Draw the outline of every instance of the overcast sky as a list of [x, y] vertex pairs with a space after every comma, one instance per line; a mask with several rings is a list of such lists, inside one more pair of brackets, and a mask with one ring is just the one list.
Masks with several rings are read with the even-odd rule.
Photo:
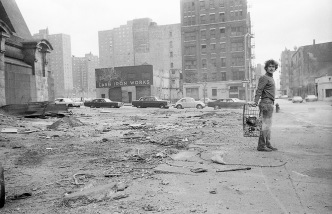
[[[109, 30], [126, 24], [128, 20], [132, 20], [138, 18], [150, 18], [159, 25], [180, 23], [180, 0], [67, 0], [16, 0], [23, 16], [32, 34], [38, 33], [39, 29], [44, 29], [48, 27], [50, 34], [56, 34], [61, 33], [71, 35], [72, 54], [78, 57], [82, 57], [91, 51], [95, 55], [99, 55], [98, 44], [98, 31], [105, 30]], [[311, 45], [314, 38], [317, 43], [332, 42], [332, 0], [249, 0], [251, 16], [253, 27], [252, 29], [255, 35], [255, 63], [262, 63], [266, 60], [271, 58], [279, 60], [281, 52], [286, 47], [291, 50], [296, 46]]]

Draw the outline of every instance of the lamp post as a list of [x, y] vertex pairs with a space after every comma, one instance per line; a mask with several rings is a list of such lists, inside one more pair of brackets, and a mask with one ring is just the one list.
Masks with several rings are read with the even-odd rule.
[[[247, 48], [248, 44], [247, 39], [248, 35], [250, 38], [253, 38], [253, 35], [249, 33], [246, 33], [244, 36], [244, 59], [245, 63], [244, 61], [245, 70], [244, 68], [245, 74], [245, 94], [246, 102], [248, 102], [248, 83], [249, 85], [251, 81], [251, 77], [247, 77], [250, 75], [248, 75], [250, 70], [249, 65], [250, 67], [250, 62], [247, 67]], [[247, 70], [248, 68], [248, 72]]]

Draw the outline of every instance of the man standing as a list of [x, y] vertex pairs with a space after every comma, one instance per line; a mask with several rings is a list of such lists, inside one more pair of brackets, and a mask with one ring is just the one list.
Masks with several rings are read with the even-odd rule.
[[260, 98], [261, 98], [259, 104], [260, 114], [262, 117], [262, 128], [260, 132], [260, 136], [259, 137], [257, 150], [262, 151], [269, 152], [278, 150], [271, 145], [270, 137], [271, 135], [272, 116], [274, 107], [275, 93], [275, 83], [273, 77], [273, 73], [278, 69], [278, 63], [272, 59], [265, 62], [265, 68], [266, 74], [260, 77], [256, 91], [254, 102], [254, 106], [257, 106]]

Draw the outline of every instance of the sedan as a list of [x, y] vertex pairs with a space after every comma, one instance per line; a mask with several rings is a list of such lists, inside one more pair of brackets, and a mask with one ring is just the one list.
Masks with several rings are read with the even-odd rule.
[[69, 107], [81, 107], [79, 106], [83, 105], [83, 103], [79, 101], [73, 101], [72, 99], [68, 98], [57, 98], [57, 100], [56, 98], [54, 102], [57, 106], [57, 104], [64, 104]]
[[123, 102], [111, 101], [110, 99], [106, 98], [97, 98], [99, 99], [94, 99], [91, 101], [85, 102], [84, 105], [85, 106], [92, 108], [119, 108], [125, 104]]
[[292, 102], [294, 103], [298, 103], [296, 102], [301, 103], [303, 102], [303, 100], [301, 96], [300, 96], [295, 96], [292, 98]]
[[316, 95], [307, 95], [305, 98], [305, 100], [306, 102], [317, 101], [318, 99]]
[[213, 102], [209, 102], [208, 105], [208, 107], [213, 107], [214, 109], [227, 108], [243, 108], [243, 107], [246, 102], [246, 101], [238, 99], [239, 98], [225, 98], [223, 99], [219, 99]]
[[197, 101], [193, 98], [189, 97], [186, 97], [182, 98], [178, 101], [175, 103], [174, 107], [178, 109], [189, 108], [194, 108], [201, 109], [205, 107], [206, 106], [204, 102], [200, 101]]
[[211, 99], [209, 98], [201, 98], [200, 101], [205, 103], [206, 104], [214, 100]]

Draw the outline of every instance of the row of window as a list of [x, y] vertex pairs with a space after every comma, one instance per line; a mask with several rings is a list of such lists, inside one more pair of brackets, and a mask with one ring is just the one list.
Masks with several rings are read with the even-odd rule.
[[[209, 16], [209, 21], [207, 18], [208, 16], [205, 14], [200, 15], [199, 23], [202, 24], [207, 24], [219, 22], [226, 22], [226, 18], [225, 13], [219, 13], [219, 15], [217, 17], [215, 13], [211, 13]], [[237, 10], [235, 11], [230, 11], [230, 21], [240, 20], [243, 19], [243, 11], [241, 10]], [[183, 26], [194, 25], [196, 25], [196, 16], [194, 15], [192, 16], [184, 16], [183, 19]]]
[[[245, 62], [244, 57], [243, 55], [235, 55], [231, 57], [231, 62], [230, 66], [234, 67], [235, 66], [244, 66]], [[226, 57], [221, 57], [219, 62], [217, 62], [217, 58], [211, 58], [209, 61], [210, 65], [213, 67], [217, 68], [219, 63], [220, 65], [220, 67], [223, 68], [227, 67]], [[197, 60], [185, 60], [185, 69], [197, 69]], [[205, 69], [208, 68], [208, 59], [204, 58], [201, 61], [201, 68]]]
[[[205, 14], [200, 15], [200, 24], [207, 24], [221, 22], [226, 22], [226, 17], [224, 12], [218, 14], [218, 17], [215, 13], [209, 14], [209, 19], [208, 21], [207, 18], [208, 16]], [[243, 12], [242, 10], [238, 10], [236, 11], [230, 11], [230, 20], [228, 21], [240, 20], [244, 18], [243, 16]], [[194, 15], [190, 16], [184, 16], [183, 21], [183, 26], [197, 25], [196, 24], [196, 16]]]
[[[208, 30], [204, 29], [200, 31], [200, 38], [203, 39], [207, 39], [225, 38], [226, 36], [226, 32], [229, 31], [229, 35], [232, 36], [243, 36], [245, 31], [245, 28], [241, 26], [236, 26], [234, 27], [222, 27], [217, 30], [216, 28], [212, 28]], [[184, 41], [192, 41], [197, 40], [197, 35], [196, 31], [193, 31], [189, 32], [185, 32], [184, 35]]]
[[[223, 8], [224, 6], [225, 8], [225, 1], [227, 0], [211, 0], [207, 1], [201, 0], [199, 6], [200, 10], [203, 10], [211, 8], [212, 9], [219, 7]], [[187, 2], [183, 4], [183, 6], [184, 12], [189, 11], [195, 11], [195, 2]], [[228, 3], [230, 7], [243, 6], [244, 4], [243, 0], [232, 0]], [[209, 4], [206, 4], [207, 3]]]
[[[185, 73], [184, 78], [185, 78], [185, 82], [191, 83], [193, 82], [197, 82], [198, 80], [205, 81], [228, 81], [227, 78], [227, 72], [223, 71], [219, 72], [213, 72], [209, 74], [207, 72], [202, 74], [200, 78], [198, 73]], [[245, 75], [244, 71], [234, 70], [230, 73], [229, 81], [230, 80], [243, 80], [245, 79]]]
[[[217, 51], [220, 53], [225, 53], [226, 51], [226, 43], [219, 43], [219, 47], [217, 47], [217, 43], [213, 43], [209, 44], [209, 49], [211, 53], [216, 53]], [[197, 51], [196, 49], [197, 49], [195, 44], [191, 44], [184, 46], [184, 55], [196, 55]], [[240, 52], [244, 51], [244, 49], [243, 42], [241, 41], [239, 42], [232, 42], [230, 51], [233, 52]], [[208, 45], [206, 44], [202, 44], [201, 47], [200, 53], [203, 54], [207, 54]], [[172, 54], [171, 56], [173, 56]]]

